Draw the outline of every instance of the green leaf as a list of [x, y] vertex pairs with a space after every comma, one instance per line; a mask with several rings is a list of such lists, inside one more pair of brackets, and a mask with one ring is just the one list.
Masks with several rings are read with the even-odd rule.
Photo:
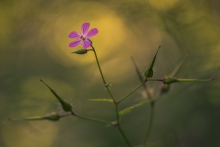
[[113, 99], [105, 98], [103, 99], [89, 99], [89, 101], [98, 102], [109, 102], [114, 103]]
[[153, 100], [148, 100], [142, 101], [142, 102], [135, 105], [129, 107], [119, 112], [119, 115], [123, 116], [124, 115], [129, 113], [135, 108], [139, 107], [143, 105], [151, 102], [157, 100], [155, 97]]

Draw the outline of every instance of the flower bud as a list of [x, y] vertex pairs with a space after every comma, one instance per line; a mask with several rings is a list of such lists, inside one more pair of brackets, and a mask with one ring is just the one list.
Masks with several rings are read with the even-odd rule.
[[71, 53], [80, 54], [85, 54], [89, 51], [86, 49], [80, 49], [74, 52]]

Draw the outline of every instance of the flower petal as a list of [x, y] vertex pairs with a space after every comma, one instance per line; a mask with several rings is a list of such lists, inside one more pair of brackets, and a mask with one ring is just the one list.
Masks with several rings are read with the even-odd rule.
[[94, 28], [90, 30], [86, 36], [86, 38], [89, 38], [96, 35], [98, 33], [98, 29], [96, 28]]
[[86, 48], [90, 47], [91, 43], [90, 41], [86, 39], [87, 40], [82, 41], [84, 42], [82, 43], [84, 48]]
[[86, 22], [87, 23], [83, 23], [82, 26], [81, 31], [82, 29], [82, 35], [85, 37], [87, 35], [88, 29], [90, 25], [90, 23]]
[[74, 31], [70, 33], [68, 37], [71, 38], [77, 38], [77, 39], [81, 37], [81, 36], [78, 32]]
[[72, 42], [69, 44], [69, 47], [73, 48], [74, 47], [75, 47], [81, 43], [81, 40], [77, 40]]

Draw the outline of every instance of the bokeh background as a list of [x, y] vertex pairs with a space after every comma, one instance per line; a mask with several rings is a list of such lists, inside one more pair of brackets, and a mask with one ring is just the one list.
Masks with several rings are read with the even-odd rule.
[[[92, 28], [96, 27], [99, 31], [98, 35], [92, 38], [93, 43], [99, 57], [101, 66], [107, 81], [112, 83], [111, 89], [117, 100], [134, 88], [140, 83], [136, 74], [130, 56], [134, 58], [142, 73], [149, 65], [159, 45], [162, 46], [156, 61], [156, 73], [155, 78], [160, 78], [171, 73], [176, 66], [188, 52], [188, 57], [177, 77], [184, 78], [215, 78], [215, 81], [202, 83], [178, 83], [174, 85], [169, 93], [161, 97], [161, 100], [156, 103], [155, 118], [148, 143], [148, 147], [215, 147], [220, 146], [220, 113], [219, 70], [220, 64], [219, 60], [220, 50], [220, 2], [216, 0], [102, 0], [18, 0], [0, 0], [0, 6], [0, 115], [1, 122], [0, 129], [0, 147], [7, 147], [120, 147], [126, 147], [125, 142], [117, 129], [72, 117], [66, 117], [57, 122], [39, 121], [32, 122], [22, 121], [7, 121], [8, 117], [16, 119], [47, 114], [54, 111], [61, 112], [58, 102], [50, 92], [38, 79], [43, 79], [64, 98], [71, 101], [74, 106], [74, 110], [81, 114], [114, 122], [115, 118], [114, 106], [110, 103], [91, 102], [87, 99], [96, 98], [109, 98], [103, 84], [92, 52], [82, 56], [70, 53], [81, 47], [69, 48], [68, 44], [73, 40], [68, 38], [69, 33], [74, 30], [80, 32], [82, 23], [90, 22]], [[149, 104], [136, 109], [122, 118], [122, 127], [133, 146], [142, 145], [149, 120]], [[142, 88], [119, 105], [120, 110], [147, 99]], [[149, 89], [157, 97], [162, 83], [148, 82]]]

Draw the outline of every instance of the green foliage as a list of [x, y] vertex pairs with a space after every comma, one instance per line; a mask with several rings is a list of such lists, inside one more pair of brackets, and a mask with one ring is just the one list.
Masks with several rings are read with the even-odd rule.
[[119, 114], [121, 116], [126, 115], [124, 114], [129, 114], [132, 110], [139, 107], [151, 102], [157, 100], [155, 97], [153, 100], [146, 100], [134, 105], [129, 107], [125, 109], [120, 111]]

